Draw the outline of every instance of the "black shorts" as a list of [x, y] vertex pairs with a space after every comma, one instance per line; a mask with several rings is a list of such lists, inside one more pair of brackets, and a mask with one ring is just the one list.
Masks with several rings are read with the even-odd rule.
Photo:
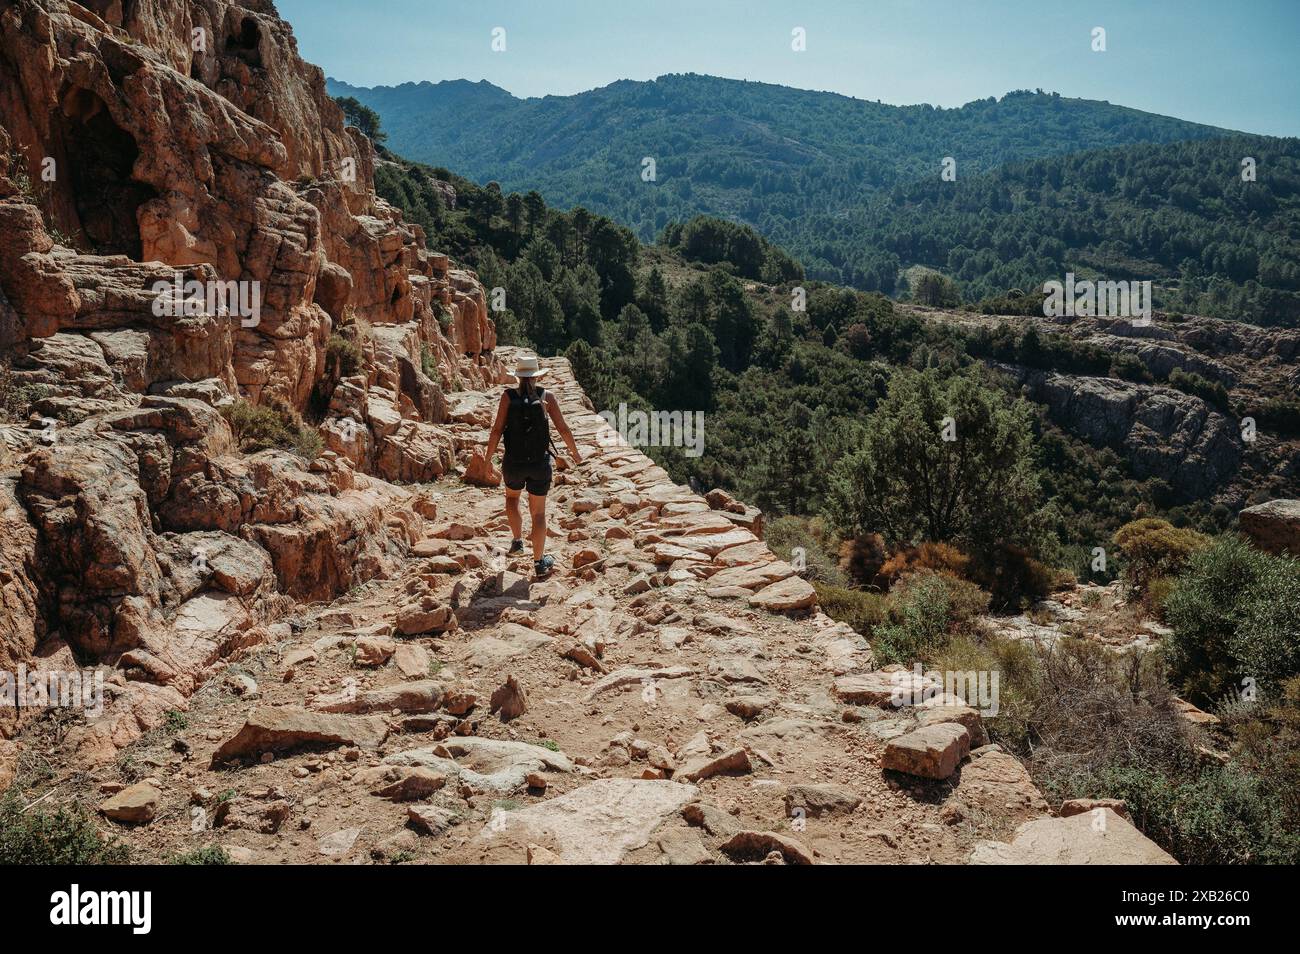
[[552, 464], [549, 454], [546, 461], [540, 464], [515, 464], [503, 462], [502, 471], [503, 479], [507, 488], [516, 491], [526, 490], [530, 495], [544, 496], [548, 493], [552, 480]]

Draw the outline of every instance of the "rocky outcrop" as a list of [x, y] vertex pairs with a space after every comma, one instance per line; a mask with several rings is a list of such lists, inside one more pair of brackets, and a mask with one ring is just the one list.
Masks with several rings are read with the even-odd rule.
[[1300, 499], [1280, 499], [1266, 502], [1242, 510], [1239, 515], [1239, 527], [1259, 548], [1275, 554], [1300, 557]]
[[1165, 480], [1184, 498], [1209, 498], [1237, 473], [1244, 450], [1238, 423], [1215, 410], [1199, 398], [1171, 388], [1137, 384], [1116, 379], [1078, 376], [1018, 369], [1017, 377], [1032, 399], [1046, 405], [1054, 422], [1092, 443], [1109, 447], [1124, 455], [1138, 478], [1158, 477]]
[[[1241, 321], [1156, 313], [1148, 324], [1138, 324], [1129, 319], [1101, 317], [1049, 318], [1019, 315], [981, 316], [901, 304], [894, 306], [923, 321], [980, 335], [1003, 327], [1018, 336], [1032, 327], [1041, 335], [1060, 336], [1103, 357], [1097, 376], [989, 361], [995, 369], [1008, 375], [1030, 399], [1045, 405], [1053, 422], [1073, 435], [1119, 453], [1135, 477], [1163, 479], [1181, 501], [1208, 500], [1235, 512], [1264, 495], [1292, 497], [1300, 479], [1300, 440], [1274, 427], [1262, 411], [1269, 402], [1293, 397], [1300, 385], [1300, 330], [1258, 327]], [[1104, 371], [1106, 354], [1135, 357], [1147, 375], [1146, 384], [1125, 380]], [[1167, 384], [1176, 371], [1197, 376], [1225, 390], [1227, 402], [1205, 403], [1194, 380], [1181, 385], [1187, 392]]]
[[[469, 479], [490, 476], [468, 453], [483, 442], [504, 367], [478, 279], [424, 246], [424, 236], [373, 194], [370, 144], [342, 125], [317, 70], [299, 61], [290, 32], [267, 0], [129, 3], [14, 0], [0, 9], [0, 334], [21, 383], [40, 389], [27, 420], [0, 427], [0, 651], [7, 662], [102, 679], [102, 710], [30, 725], [31, 708], [0, 714], [0, 787], [10, 784], [34, 752], [60, 777], [52, 799], [93, 800], [150, 859], [211, 825], [213, 838], [244, 830], [262, 837], [229, 848], [237, 858], [286, 853], [300, 860], [434, 856], [444, 862], [798, 863], [967, 859], [970, 836], [951, 829], [956, 794], [997, 821], [1034, 815], [1041, 801], [1016, 760], [969, 748], [984, 736], [978, 713], [964, 705], [927, 706], [928, 683], [906, 705], [883, 701], [866, 640], [818, 611], [816, 590], [763, 543], [761, 514], [719, 494], [702, 500], [599, 419], [563, 359], [550, 360], [552, 386], [588, 460], [556, 475], [548, 540], [558, 567], [546, 580], [529, 577], [529, 554], [508, 554], [499, 494], [468, 483], [426, 492], [397, 485], [434, 480], [461, 462]], [[259, 289], [256, 314], [224, 312], [185, 286], [231, 281]], [[46, 188], [33, 187], [48, 157], [59, 171]], [[292, 451], [280, 434], [309, 418]], [[293, 839], [273, 839], [293, 815]], [[311, 451], [310, 428], [328, 449]]]
[[[0, 346], [14, 382], [32, 396], [28, 420], [0, 424], [0, 663], [11, 669], [50, 647], [117, 668], [105, 714], [73, 733], [88, 758], [104, 758], [156, 725], [226, 658], [262, 641], [295, 601], [328, 600], [362, 582], [393, 573], [423, 532], [432, 504], [395, 484], [431, 481], [454, 468], [465, 448], [447, 410], [452, 389], [493, 385], [504, 377], [484, 291], [474, 276], [425, 246], [424, 233], [374, 194], [372, 144], [344, 123], [318, 69], [300, 60], [292, 34], [268, 0], [78, 4], [64, 0], [18, 0], [0, 8]], [[306, 417], [329, 449], [318, 457], [275, 449], [246, 454], [227, 414], [237, 402]], [[0, 735], [18, 731], [24, 713], [0, 712]], [[340, 343], [360, 360], [328, 366]]]

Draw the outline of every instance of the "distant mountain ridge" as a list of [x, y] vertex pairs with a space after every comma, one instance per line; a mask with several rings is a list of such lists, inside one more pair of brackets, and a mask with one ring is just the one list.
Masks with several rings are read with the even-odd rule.
[[[1224, 135], [1225, 130], [1100, 102], [1065, 98], [1055, 94], [1021, 91], [948, 109], [927, 106], [892, 106], [837, 94], [693, 74], [669, 74], [652, 81], [621, 81], [576, 95], [521, 99], [487, 82], [450, 81], [367, 88], [328, 79], [330, 94], [353, 97], [380, 113], [394, 151], [419, 161], [452, 168], [478, 181], [497, 180], [507, 190], [539, 189], [554, 205], [582, 205], [625, 222], [648, 240], [668, 221], [701, 212], [739, 218], [767, 231], [763, 218], [790, 219], [813, 209], [850, 208], [880, 188], [939, 174], [944, 157], [954, 157], [960, 177], [1010, 162], [1114, 145], [1170, 142]], [[655, 189], [641, 178], [644, 157], [655, 158]]]

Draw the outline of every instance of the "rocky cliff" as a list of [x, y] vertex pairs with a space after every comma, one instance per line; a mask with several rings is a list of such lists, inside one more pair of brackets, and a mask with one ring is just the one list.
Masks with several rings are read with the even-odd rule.
[[[344, 125], [319, 69], [300, 60], [292, 34], [270, 3], [20, 0], [0, 4], [0, 348], [7, 390], [26, 398], [0, 429], [0, 665], [11, 671], [18, 660], [104, 660], [126, 674], [112, 727], [95, 731], [121, 745], [151, 725], [192, 688], [196, 673], [238, 643], [252, 640], [292, 600], [327, 599], [386, 570], [420, 534], [425, 508], [415, 492], [387, 482], [432, 480], [453, 466], [462, 448], [444, 396], [455, 386], [486, 386], [503, 378], [483, 291], [477, 280], [425, 246], [424, 235], [374, 194], [370, 142]], [[312, 459], [279, 450], [243, 454], [231, 409], [270, 406], [322, 434], [328, 450]], [[12, 732], [18, 720], [11, 709], [0, 728]]]
[[[1018, 316], [987, 316], [906, 305], [902, 309], [925, 321], [975, 330], [1007, 325], [1019, 332], [1033, 325], [1040, 334], [1061, 335], [1076, 343], [1135, 358], [1150, 377], [1145, 382], [993, 363], [1015, 381], [1027, 398], [1044, 405], [1055, 424], [1094, 445], [1111, 448], [1125, 458], [1137, 479], [1158, 478], [1168, 483], [1178, 500], [1213, 500], [1235, 511], [1255, 502], [1300, 491], [1300, 441], [1287, 433], [1276, 433], [1259, 421], [1254, 429], [1244, 428], [1245, 418], [1266, 401], [1293, 397], [1300, 382], [1300, 332], [1201, 317], [1156, 314], [1150, 324], [1141, 325], [1124, 318], [1090, 317], [1052, 319]], [[1222, 407], [1162, 382], [1177, 370], [1224, 387], [1229, 400]]]

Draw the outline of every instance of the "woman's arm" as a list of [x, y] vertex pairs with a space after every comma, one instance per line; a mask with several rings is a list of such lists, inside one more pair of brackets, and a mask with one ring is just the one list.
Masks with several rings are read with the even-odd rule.
[[509, 397], [508, 393], [502, 393], [495, 420], [490, 433], [485, 454], [486, 461], [491, 464], [503, 431], [507, 416], [509, 404]]
[[573, 457], [575, 464], [582, 463], [582, 458], [569, 427], [564, 419], [557, 400], [549, 390], [545, 395], [545, 402], [548, 413], [556, 428]]

